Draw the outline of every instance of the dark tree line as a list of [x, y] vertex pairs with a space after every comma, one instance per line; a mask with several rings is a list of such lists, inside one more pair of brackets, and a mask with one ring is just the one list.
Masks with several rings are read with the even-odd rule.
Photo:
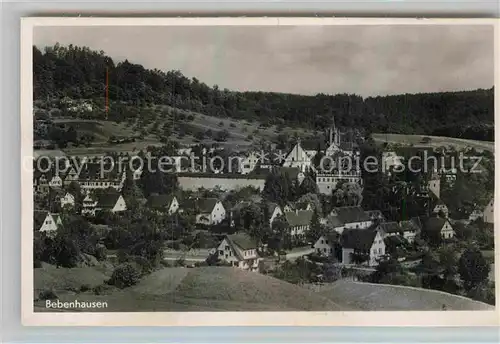
[[280, 125], [285, 124], [311, 128], [322, 129], [331, 125], [333, 116], [337, 125], [363, 128], [368, 132], [388, 132], [408, 134], [432, 134], [484, 140], [492, 140], [494, 113], [493, 107], [494, 95], [493, 89], [469, 91], [422, 94], [409, 94], [363, 98], [353, 94], [339, 94], [335, 95], [319, 94], [311, 96], [265, 92], [235, 92], [219, 89], [217, 85], [211, 87], [195, 78], [190, 79], [177, 71], [164, 72], [157, 69], [152, 70], [126, 60], [117, 64], [102, 51], [93, 51], [86, 47], [69, 46], [65, 48], [57, 44], [42, 51], [33, 46], [34, 74], [34, 100], [65, 97], [99, 100], [103, 105], [106, 85], [106, 72], [108, 76], [110, 104], [126, 104], [138, 106], [162, 104], [181, 109], [204, 113], [211, 116], [258, 120], [265, 125], [273, 124]]

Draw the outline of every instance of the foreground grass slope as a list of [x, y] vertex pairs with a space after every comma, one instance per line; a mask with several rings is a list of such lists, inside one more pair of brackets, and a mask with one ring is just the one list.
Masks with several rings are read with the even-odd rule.
[[339, 281], [323, 289], [318, 293], [345, 307], [357, 308], [361, 310], [376, 310], [380, 311], [401, 310], [432, 311], [442, 310], [444, 304], [447, 310], [494, 310], [493, 306], [463, 297], [434, 290], [401, 286], [344, 281]]
[[[56, 269], [67, 273], [57, 273], [58, 283], [54, 281], [54, 267], [45, 267], [35, 270], [35, 291], [52, 286], [60, 301], [72, 301], [76, 299], [83, 301], [104, 301], [108, 303], [108, 308], [103, 311], [265, 311], [312, 311], [338, 311], [347, 310], [351, 308], [341, 307], [334, 302], [314, 292], [271, 277], [227, 267], [206, 267], [189, 269], [185, 268], [165, 268], [148, 275], [136, 285], [122, 290], [112, 288], [97, 296], [91, 291], [77, 293], [67, 290], [67, 286], [75, 287], [78, 283], [75, 276], [81, 276], [80, 282], [98, 284], [105, 275], [91, 267], [73, 271], [74, 269]], [[35, 311], [51, 311], [44, 308], [44, 301], [35, 301]], [[95, 309], [96, 312], [104, 309]]]

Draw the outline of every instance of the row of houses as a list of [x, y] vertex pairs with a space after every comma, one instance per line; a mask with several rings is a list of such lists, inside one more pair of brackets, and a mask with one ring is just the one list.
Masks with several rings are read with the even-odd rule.
[[451, 223], [448, 219], [433, 216], [431, 217], [417, 217], [410, 220], [397, 222], [382, 222], [376, 221], [367, 226], [362, 227], [358, 226], [354, 227], [350, 224], [339, 231], [332, 231], [327, 234], [320, 237], [314, 244], [314, 248], [317, 254], [325, 256], [334, 255], [336, 250], [341, 250], [342, 263], [346, 264], [350, 264], [354, 263], [356, 259], [352, 257], [364, 255], [368, 265], [373, 266], [377, 265], [380, 258], [387, 254], [386, 249], [385, 239], [392, 236], [396, 239], [404, 239], [411, 243], [415, 240], [416, 236], [424, 233], [428, 233], [439, 236], [444, 240], [454, 238], [455, 232]]
[[[50, 169], [38, 168], [34, 168], [33, 181], [35, 192], [45, 193], [52, 189], [59, 189], [69, 185], [74, 182], [78, 184], [83, 191], [87, 191], [112, 188], [118, 191], [122, 189], [126, 176], [126, 170], [116, 165], [112, 165], [97, 163], [82, 163], [82, 166], [78, 167], [73, 165], [67, 166], [61, 166], [59, 172], [53, 165]], [[133, 171], [133, 179], [139, 179], [142, 171]]]

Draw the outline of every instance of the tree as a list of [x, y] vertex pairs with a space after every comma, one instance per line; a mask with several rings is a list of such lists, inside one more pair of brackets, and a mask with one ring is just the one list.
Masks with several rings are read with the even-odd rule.
[[292, 182], [288, 175], [279, 174], [272, 171], [266, 178], [265, 184], [262, 193], [263, 197], [269, 201], [277, 203], [281, 205], [285, 204], [290, 198], [292, 187], [293, 189]]
[[458, 270], [458, 259], [457, 248], [452, 245], [447, 245], [440, 248], [438, 252], [439, 262], [442, 270], [442, 274], [444, 281], [442, 289], [445, 291], [452, 293], [456, 293], [458, 289], [457, 279], [456, 278]]
[[316, 183], [310, 176], [306, 176], [300, 185], [299, 190], [300, 196], [307, 194], [317, 194], [318, 192], [318, 187]]
[[78, 247], [73, 240], [60, 236], [56, 241], [58, 248], [59, 248], [56, 254], [56, 260], [57, 264], [63, 267], [70, 268], [76, 267], [79, 261], [80, 257], [80, 252]]
[[121, 191], [126, 203], [128, 208], [130, 208], [135, 205], [144, 197], [141, 190], [133, 178], [133, 172], [128, 169], [126, 171], [126, 177], [123, 184]]
[[310, 193], [302, 195], [299, 199], [298, 199], [296, 203], [302, 208], [306, 207], [308, 204], [312, 206], [313, 210], [317, 210], [319, 215], [323, 214], [323, 209], [322, 202], [318, 194]]
[[152, 193], [167, 194], [171, 193], [178, 189], [178, 180], [176, 175], [172, 173], [166, 173], [159, 170], [161, 169], [156, 169], [155, 171], [151, 171], [150, 172], [148, 168], [143, 171], [140, 182], [144, 196], [149, 197]]
[[271, 228], [271, 234], [268, 243], [269, 248], [278, 252], [282, 250], [287, 249], [291, 247], [291, 237], [290, 232], [289, 225], [284, 216], [280, 215], [273, 221]]
[[230, 136], [229, 132], [225, 129], [221, 131], [219, 131], [217, 132], [214, 138], [215, 140], [219, 142], [223, 142], [227, 141], [227, 140]]
[[[123, 109], [109, 114], [118, 121], [137, 115], [131, 109], [150, 104], [167, 104], [187, 111], [200, 112], [213, 117], [229, 117], [268, 124], [286, 123], [291, 126], [307, 129], [316, 129], [330, 126], [333, 112], [338, 126], [362, 128], [368, 135], [373, 132], [411, 133], [479, 139], [492, 141], [494, 129], [494, 88], [463, 92], [449, 92], [393, 95], [380, 97], [363, 97], [352, 94], [336, 94], [300, 95], [264, 92], [226, 92], [190, 78], [177, 71], [160, 71], [156, 69], [147, 69], [140, 65], [125, 61], [117, 63], [103, 53], [84, 47], [53, 46], [43, 50], [33, 47], [33, 80], [35, 101], [46, 101], [47, 97], [60, 98], [67, 96], [68, 100], [84, 98], [93, 99], [96, 107], [104, 108], [102, 92], [106, 85], [102, 76], [109, 72], [109, 94], [110, 108], [114, 109], [123, 104]], [[75, 113], [76, 116], [90, 116], [85, 113]], [[141, 116], [151, 115], [141, 109]], [[100, 113], [96, 111], [96, 118]]]
[[248, 233], [249, 235], [260, 243], [264, 241], [269, 235], [268, 230], [262, 209], [258, 204], [252, 203], [242, 209], [241, 210], [239, 216], [239, 226], [242, 226], [244, 231]]
[[315, 209], [312, 216], [311, 220], [310, 229], [306, 234], [309, 241], [313, 241], [313, 242], [318, 239], [321, 235], [325, 234], [325, 230], [321, 224], [319, 214], [317, 210]]
[[372, 282], [377, 283], [385, 283], [392, 284], [397, 277], [397, 276], [402, 274], [403, 270], [400, 264], [397, 259], [392, 258], [382, 261], [377, 265], [376, 270], [371, 276]]
[[474, 287], [484, 282], [488, 278], [490, 270], [490, 266], [488, 265], [481, 252], [478, 248], [467, 248], [462, 254], [459, 260], [458, 270], [460, 277], [464, 284], [464, 288], [468, 291]]
[[125, 263], [118, 266], [113, 272], [108, 284], [116, 286], [121, 289], [132, 286], [138, 283], [141, 277], [141, 273], [135, 266], [130, 263]]

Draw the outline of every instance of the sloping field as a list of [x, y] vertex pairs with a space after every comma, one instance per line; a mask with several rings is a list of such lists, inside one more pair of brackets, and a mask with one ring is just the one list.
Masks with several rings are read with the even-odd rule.
[[334, 303], [310, 291], [277, 279], [257, 273], [246, 272], [238, 269], [223, 267], [205, 267], [192, 270], [176, 289], [175, 296], [191, 299], [206, 299], [216, 301], [229, 301], [226, 306], [233, 308], [232, 303], [237, 302], [250, 303], [274, 310], [344, 310]]
[[401, 310], [409, 310], [432, 311], [442, 310], [444, 304], [447, 310], [494, 310], [493, 306], [463, 297], [443, 292], [425, 289], [409, 287], [346, 281], [338, 281], [327, 287], [325, 287], [318, 293], [343, 306], [355, 308], [363, 310], [376, 310], [380, 311]]
[[[198, 113], [158, 105], [145, 110], [154, 112], [154, 118], [151, 123], [145, 126], [144, 130], [148, 133], [143, 140], [124, 144], [108, 144], [108, 140], [113, 136], [118, 137], [131, 137], [139, 134], [139, 130], [132, 124], [124, 122], [119, 123], [103, 120], [92, 120], [73, 118], [60, 118], [54, 119], [55, 123], [65, 124], [73, 126], [79, 134], [91, 134], [95, 135], [95, 140], [90, 147], [73, 147], [65, 149], [65, 153], [70, 155], [93, 154], [98, 155], [109, 151], [130, 152], [143, 149], [150, 145], [160, 145], [160, 138], [154, 134], [152, 126], [156, 123], [160, 129], [165, 123], [178, 124], [190, 129], [191, 133], [179, 138], [175, 129], [171, 137], [183, 145], [189, 145], [200, 142], [193, 137], [196, 132], [211, 130], [213, 135], [222, 130], [227, 130], [230, 135], [226, 142], [217, 142], [213, 138], [205, 137], [201, 142], [207, 144], [217, 143], [222, 146], [227, 145], [238, 148], [244, 148], [259, 140], [271, 140], [281, 133], [290, 136], [296, 133], [300, 135], [312, 135], [313, 132], [298, 128], [283, 127], [280, 132], [275, 125], [265, 128], [260, 127], [260, 122], [213, 117]], [[194, 116], [191, 121], [178, 119], [172, 115], [165, 114], [166, 110], [177, 111], [177, 115]]]
[[[135, 286], [121, 290], [113, 290], [104, 295], [95, 295], [91, 292], [76, 294], [55, 291], [62, 302], [76, 299], [83, 301], [104, 301], [108, 303], [108, 309], [94, 309], [94, 311], [264, 311], [294, 311], [302, 310], [335, 311], [347, 310], [351, 308], [341, 307], [334, 302], [314, 292], [268, 276], [228, 267], [203, 267], [201, 268], [167, 268], [157, 271], [146, 277]], [[52, 281], [54, 276], [42, 268], [40, 273], [35, 276], [35, 284], [39, 287], [46, 287], [46, 280]], [[43, 301], [35, 302], [35, 311], [54, 311], [43, 307]], [[69, 284], [64, 274], [60, 274], [61, 278], [60, 284], [52, 283], [57, 287], [64, 287]], [[71, 269], [59, 269], [63, 271]]]
[[[494, 153], [494, 142], [474, 140], [456, 138], [424, 135], [414, 135], [392, 134], [375, 133], [371, 135], [375, 141], [383, 143], [384, 142], [408, 145], [412, 144], [421, 147], [430, 147], [453, 146], [457, 149], [462, 149], [467, 147], [471, 147], [477, 150], [486, 150]], [[422, 143], [423, 137], [428, 137], [432, 140], [427, 143]]]
[[96, 138], [96, 143], [103, 142], [107, 142], [111, 136], [132, 136], [136, 134], [132, 129], [127, 127], [125, 124], [108, 121], [77, 119], [69, 119], [62, 118], [58, 119], [54, 119], [54, 123], [65, 124], [73, 126], [79, 134], [94, 134]]
[[61, 290], [74, 289], [78, 289], [83, 285], [89, 285], [91, 288], [103, 284], [111, 275], [112, 271], [104, 268], [95, 267], [67, 268], [60, 268], [47, 264], [43, 264], [42, 268], [34, 268], [34, 282], [35, 296], [42, 290], [47, 289]]

